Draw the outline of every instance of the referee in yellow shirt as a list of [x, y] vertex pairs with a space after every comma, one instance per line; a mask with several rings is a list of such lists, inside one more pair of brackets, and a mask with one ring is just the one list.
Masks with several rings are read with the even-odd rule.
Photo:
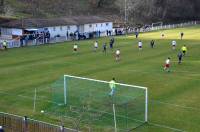
[[187, 48], [185, 44], [181, 49], [183, 53], [184, 57], [187, 51]]

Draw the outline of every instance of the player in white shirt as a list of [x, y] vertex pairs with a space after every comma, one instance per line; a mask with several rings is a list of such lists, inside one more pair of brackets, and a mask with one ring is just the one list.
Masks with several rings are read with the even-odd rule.
[[170, 72], [170, 58], [169, 56], [165, 62], [164, 70], [168, 72]]
[[116, 53], [116, 61], [119, 61], [120, 59], [120, 53], [121, 55], [120, 49], [117, 49], [115, 55]]
[[138, 42], [138, 46], [139, 50], [142, 50], [142, 46], [143, 44], [141, 40]]
[[78, 51], [78, 45], [75, 43], [73, 47], [75, 53], [76, 52]]
[[176, 42], [174, 39], [172, 42], [172, 49], [175, 50], [176, 48], [177, 43]]
[[98, 43], [99, 42], [95, 41], [94, 46], [94, 51], [96, 52], [98, 48]]

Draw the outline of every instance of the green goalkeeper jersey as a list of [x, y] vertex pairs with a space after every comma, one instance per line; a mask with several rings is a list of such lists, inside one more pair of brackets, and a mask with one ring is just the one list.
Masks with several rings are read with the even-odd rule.
[[109, 85], [111, 89], [115, 88], [115, 83], [117, 83], [113, 80], [112, 79], [109, 83]]

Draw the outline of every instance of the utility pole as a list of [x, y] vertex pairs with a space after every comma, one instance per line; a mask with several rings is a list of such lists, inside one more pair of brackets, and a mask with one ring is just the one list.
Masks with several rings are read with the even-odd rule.
[[127, 21], [127, 0], [125, 0], [125, 8], [124, 6], [125, 12], [125, 17], [124, 20], [126, 25]]
[[127, 0], [125, 0], [124, 4], [125, 8], [124, 6], [125, 12], [125, 16], [124, 20], [125, 32], [127, 36]]

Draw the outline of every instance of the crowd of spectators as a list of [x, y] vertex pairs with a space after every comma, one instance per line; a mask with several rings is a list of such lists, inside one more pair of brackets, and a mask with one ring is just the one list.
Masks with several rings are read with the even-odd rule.
[[26, 31], [24, 35], [20, 37], [20, 43], [21, 47], [24, 46], [26, 46], [27, 45], [29, 41], [35, 41], [35, 44], [42, 43], [48, 43], [50, 42], [50, 38], [51, 36], [49, 31], [45, 32], [44, 31], [42, 32], [27, 32], [26, 34]]

